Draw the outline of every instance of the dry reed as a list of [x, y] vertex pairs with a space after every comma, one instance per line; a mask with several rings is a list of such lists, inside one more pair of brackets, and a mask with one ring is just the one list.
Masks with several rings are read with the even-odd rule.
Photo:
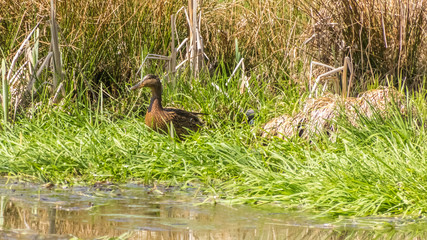
[[342, 65], [345, 57], [350, 55], [355, 66], [355, 76], [359, 81], [358, 85], [366, 88], [369, 79], [379, 75], [383, 85], [387, 82], [385, 76], [392, 75], [406, 79], [406, 84], [410, 87], [414, 87], [422, 83], [423, 78], [426, 74], [427, 70], [427, 2], [414, 0], [405, 1], [397, 0], [376, 1], [372, 0], [341, 0], [337, 1], [323, 0], [316, 0], [312, 1], [304, 0], [304, 8], [313, 21], [310, 41], [308, 41], [314, 56], [319, 61], [333, 66]]

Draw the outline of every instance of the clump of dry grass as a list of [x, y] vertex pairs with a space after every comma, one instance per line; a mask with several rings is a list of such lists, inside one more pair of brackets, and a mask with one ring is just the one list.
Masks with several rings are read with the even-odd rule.
[[361, 93], [358, 98], [343, 98], [338, 95], [328, 94], [325, 96], [317, 98], [311, 98], [306, 101], [302, 110], [293, 116], [283, 115], [272, 119], [263, 126], [262, 137], [270, 137], [275, 136], [284, 139], [291, 138], [298, 135], [304, 138], [323, 133], [328, 133], [337, 131], [336, 121], [339, 117], [343, 117], [353, 125], [357, 127], [359, 118], [362, 117], [370, 119], [376, 114], [386, 118], [390, 109], [395, 104], [403, 115], [407, 112], [403, 94], [390, 87], [382, 87]]
[[[311, 1], [303, 0], [306, 11], [311, 17], [313, 21], [311, 29], [312, 38], [309, 42], [314, 56], [317, 60], [333, 66], [342, 65], [345, 56], [350, 56], [355, 66], [355, 78], [361, 80], [358, 84], [365, 88], [368, 83], [363, 80], [370, 79], [374, 76], [381, 76], [394, 75], [406, 80], [407, 86], [414, 87], [422, 83], [423, 77], [427, 72], [427, 2], [414, 0], [405, 1], [395, 0], [378, 1], [370, 0], [341, 0], [337, 1], [323, 0], [317, 0]], [[384, 80], [381, 84], [385, 85], [385, 77]]]
[[237, 64], [235, 42], [237, 39], [239, 51], [245, 59], [245, 63], [246, 69], [258, 75], [260, 79], [265, 79], [272, 84], [276, 84], [278, 75], [295, 82], [298, 80], [298, 75], [301, 70], [301, 66], [303, 61], [301, 48], [303, 39], [300, 36], [304, 30], [306, 25], [306, 17], [290, 0], [281, 0], [277, 1], [273, 0], [259, 1], [254, 0], [244, 1], [239, 0], [237, 1], [203, 1], [203, 11], [202, 36], [205, 36], [207, 52], [217, 61], [223, 60], [226, 64], [230, 65]]
[[406, 107], [405, 102], [404, 95], [393, 88], [381, 86], [380, 88], [367, 91], [359, 94], [358, 98], [360, 106], [360, 111], [369, 118], [373, 116], [374, 112], [377, 111], [383, 116], [387, 114], [391, 107], [392, 107], [394, 103], [403, 115], [406, 111]]
[[302, 115], [305, 116], [306, 121], [305, 122], [306, 125], [305, 130], [306, 130], [304, 135], [307, 136], [308, 133], [320, 133], [317, 131], [322, 131], [326, 129], [333, 131], [335, 128], [332, 123], [332, 120], [336, 118], [338, 112], [337, 111], [338, 106], [340, 97], [335, 95], [331, 95], [327, 96], [314, 99], [308, 99], [305, 104], [301, 112]]
[[261, 132], [261, 136], [267, 138], [273, 137], [277, 137], [283, 139], [287, 139], [297, 135], [299, 131], [298, 124], [299, 126], [300, 119], [297, 117], [292, 117], [286, 114], [272, 119], [263, 126], [263, 131]]
[[283, 115], [275, 118], [266, 123], [263, 127], [263, 130], [261, 134], [262, 137], [270, 137], [275, 136], [283, 139], [287, 139], [296, 136], [307, 138], [309, 135], [319, 133], [326, 130], [330, 131], [335, 129], [332, 122], [336, 117], [338, 113], [337, 108], [340, 97], [333, 95], [313, 99], [308, 99], [301, 111], [293, 116]]

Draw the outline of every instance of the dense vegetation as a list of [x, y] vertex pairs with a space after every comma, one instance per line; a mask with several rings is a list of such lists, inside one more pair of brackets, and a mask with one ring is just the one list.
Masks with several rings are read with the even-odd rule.
[[[236, 203], [277, 203], [290, 208], [310, 209], [326, 214], [364, 215], [383, 214], [423, 215], [427, 212], [426, 191], [427, 182], [426, 81], [427, 55], [426, 4], [413, 8], [413, 1], [393, 7], [379, 17], [375, 14], [363, 16], [372, 7], [379, 7], [372, 1], [351, 1], [353, 9], [361, 8], [354, 13], [346, 11], [345, 1], [325, 9], [316, 1], [266, 1], [261, 5], [256, 1], [204, 1], [201, 30], [209, 60], [198, 78], [193, 78], [189, 68], [183, 68], [177, 76], [177, 84], [164, 82], [165, 105], [205, 112], [206, 127], [182, 141], [151, 131], [142, 121], [149, 97], [149, 91], [129, 92], [127, 88], [139, 78], [136, 72], [147, 53], [168, 55], [171, 41], [170, 16], [188, 2], [183, 1], [58, 1], [56, 8], [65, 87], [64, 97], [60, 103], [51, 105], [49, 87], [52, 79], [50, 71], [44, 71], [34, 85], [37, 91], [26, 106], [9, 105], [9, 123], [3, 122], [0, 137], [0, 172], [5, 175], [58, 184], [86, 184], [105, 180], [117, 182], [136, 181], [198, 187], [208, 195]], [[355, 81], [351, 95], [357, 95], [358, 91], [389, 84], [406, 93], [410, 111], [407, 115], [391, 109], [387, 117], [377, 113], [374, 118], [361, 118], [357, 128], [342, 119], [335, 120], [340, 131], [305, 139], [296, 137], [287, 141], [259, 137], [260, 126], [274, 116], [298, 111], [308, 95], [310, 60], [316, 60], [336, 67], [342, 65], [346, 55], [354, 59]], [[50, 1], [1, 1], [0, 53], [9, 67], [17, 50], [31, 29], [40, 21], [39, 55], [42, 60], [50, 49]], [[251, 90], [240, 93], [240, 73], [228, 80], [236, 64], [243, 56]], [[167, 69], [163, 61], [152, 60], [144, 65], [143, 72], [164, 75]], [[178, 35], [181, 40], [187, 36], [185, 16], [177, 18]], [[250, 107], [258, 112], [253, 126], [246, 123], [244, 113]], [[401, 8], [400, 23], [390, 16], [395, 14]], [[407, 35], [398, 37], [406, 42], [396, 40], [396, 31]], [[388, 38], [386, 49], [378, 41]], [[25, 88], [27, 77], [19, 80]], [[359, 17], [373, 21], [358, 22]], [[324, 19], [333, 22], [330, 29]], [[29, 45], [36, 44], [33, 37]], [[23, 64], [24, 57], [16, 65]]]

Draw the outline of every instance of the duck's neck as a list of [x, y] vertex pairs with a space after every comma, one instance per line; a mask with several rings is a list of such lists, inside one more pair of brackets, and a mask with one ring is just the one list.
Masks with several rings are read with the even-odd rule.
[[148, 112], [155, 111], [162, 111], [163, 109], [161, 101], [162, 100], [161, 95], [161, 87], [154, 87], [150, 90], [152, 90], [152, 96], [150, 102], [150, 104], [148, 108]]

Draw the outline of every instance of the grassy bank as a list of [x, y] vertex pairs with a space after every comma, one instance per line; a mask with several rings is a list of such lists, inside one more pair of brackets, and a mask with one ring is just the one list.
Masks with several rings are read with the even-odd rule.
[[[423, 215], [427, 210], [427, 203], [425, 199], [427, 179], [427, 155], [425, 122], [419, 122], [421, 118], [404, 117], [396, 110], [389, 119], [378, 118], [361, 120], [362, 127], [356, 128], [345, 122], [338, 122], [340, 130], [333, 142], [326, 136], [315, 137], [308, 141], [297, 138], [290, 141], [260, 139], [255, 133], [262, 118], [253, 126], [223, 118], [224, 114], [208, 110], [206, 119], [210, 126], [182, 141], [152, 131], [146, 127], [141, 116], [134, 114], [113, 121], [107, 112], [102, 115], [84, 108], [64, 105], [69, 114], [62, 109], [47, 109], [35, 115], [33, 119], [24, 118], [11, 128], [1, 133], [0, 172], [7, 175], [36, 178], [42, 181], [60, 184], [84, 184], [106, 180], [116, 182], [136, 181], [151, 184], [156, 182], [166, 184], [198, 187], [208, 196], [214, 196], [236, 203], [279, 203], [289, 208], [310, 209], [320, 213], [354, 215], [388, 214]], [[179, 103], [185, 106], [209, 105], [208, 95], [218, 94], [215, 88], [205, 88], [201, 85], [191, 90], [181, 86], [179, 99], [190, 99]], [[425, 104], [418, 104], [415, 96], [411, 101], [425, 117]], [[178, 96], [172, 91], [166, 91], [166, 102], [170, 103]], [[275, 101], [264, 101], [261, 105], [272, 111]], [[192, 92], [201, 93], [193, 98], [185, 98]], [[293, 94], [283, 94], [291, 99]]]

